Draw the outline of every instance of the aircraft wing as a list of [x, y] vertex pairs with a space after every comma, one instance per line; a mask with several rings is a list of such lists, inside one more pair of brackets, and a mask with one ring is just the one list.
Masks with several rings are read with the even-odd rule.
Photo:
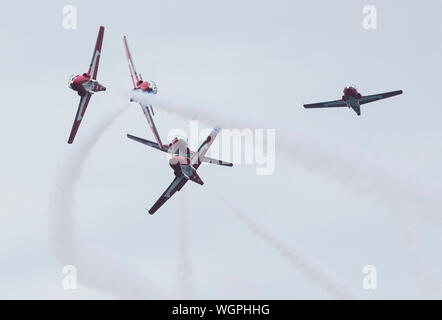
[[232, 167], [233, 165], [232, 163], [216, 159], [215, 159], [208, 157], [204, 157], [200, 159], [202, 160], [200, 161], [205, 162], [207, 163], [219, 165]]
[[377, 94], [365, 96], [361, 97], [359, 101], [361, 105], [379, 100], [402, 94], [403, 92], [402, 90], [399, 90], [395, 91]]
[[81, 97], [80, 101], [71, 131], [68, 142], [70, 144], [72, 144], [75, 138], [77, 132], [82, 120], [87, 107], [89, 103], [91, 97], [91, 93], [87, 93]]
[[199, 167], [203, 160], [202, 160], [212, 144], [220, 130], [220, 128], [219, 127], [215, 127], [210, 134], [206, 139], [200, 146], [198, 149], [198, 151], [191, 155], [191, 165], [196, 169]]
[[164, 152], [168, 152], [168, 147], [164, 146], [164, 145], [161, 147], [156, 143], [152, 141], [144, 139], [128, 134], [127, 135], [128, 138], [141, 143], [149, 146]]
[[104, 33], [104, 28], [105, 27], [101, 26], [100, 27], [97, 39], [92, 58], [88, 73], [89, 74], [91, 74], [92, 79], [96, 80], [101, 52]]
[[333, 101], [324, 102], [309, 104], [304, 104], [304, 108], [320, 108], [337, 107], [346, 107], [347, 105], [345, 101], [341, 100], [335, 100]]
[[[163, 145], [161, 148], [157, 143], [128, 134], [127, 135], [128, 138], [141, 143], [149, 146], [164, 152], [168, 152], [168, 147]], [[201, 158], [202, 162], [210, 163], [211, 164], [215, 164], [219, 165], [232, 167], [233, 165], [232, 163], [204, 156], [204, 157]], [[194, 156], [192, 155], [196, 152], [190, 151], [190, 156]]]
[[162, 143], [158, 132], [156, 127], [151, 113], [149, 109], [150, 106], [146, 105], [144, 105], [140, 103], [141, 107], [151, 129], [158, 144], [161, 149], [163, 148], [163, 144]]
[[175, 178], [169, 186], [165, 191], [148, 212], [152, 215], [168, 200], [187, 183], [188, 179], [183, 175], [180, 176]]
[[125, 48], [126, 55], [130, 72], [131, 79], [133, 84], [134, 88], [136, 88], [136, 85], [139, 79], [133, 62], [132, 57], [130, 53], [127, 41], [126, 36], [123, 36], [123, 41]]

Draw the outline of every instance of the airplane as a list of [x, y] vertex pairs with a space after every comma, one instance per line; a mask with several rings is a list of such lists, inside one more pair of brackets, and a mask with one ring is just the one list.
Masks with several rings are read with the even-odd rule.
[[147, 140], [128, 134], [127, 135], [128, 138], [159, 150], [170, 154], [169, 165], [173, 169], [175, 176], [173, 181], [148, 212], [152, 215], [168, 200], [190, 180], [203, 186], [204, 183], [196, 172], [202, 162], [232, 167], [234, 164], [224, 161], [210, 158], [205, 156], [207, 152], [220, 130], [220, 127], [215, 127], [210, 134], [199, 147], [197, 152], [193, 152], [189, 150], [187, 141], [181, 137], [176, 137], [166, 146], [160, 147], [157, 143]]
[[[139, 92], [145, 94], [157, 94], [157, 87], [154, 81], [143, 81], [141, 74], [137, 74], [133, 61], [128, 45], [126, 36], [123, 36], [123, 41], [125, 48], [131, 78], [133, 86], [133, 92]], [[130, 100], [132, 102], [134, 101], [139, 103], [153, 133], [156, 141], [162, 149], [163, 145], [156, 127], [152, 116], [154, 115], [153, 107], [141, 101], [136, 101], [133, 96]]]
[[325, 102], [309, 104], [304, 104], [304, 108], [317, 108], [340, 107], [345, 107], [352, 108], [356, 113], [359, 117], [361, 114], [361, 110], [360, 105], [391, 97], [397, 95], [404, 93], [400, 90], [389, 92], [371, 95], [363, 96], [358, 92], [356, 88], [351, 86], [344, 87], [343, 93], [344, 93], [341, 100], [337, 100]]
[[90, 65], [88, 71], [80, 75], [71, 75], [68, 84], [69, 88], [77, 92], [80, 97], [80, 101], [68, 141], [69, 144], [72, 144], [78, 130], [91, 97], [95, 92], [104, 91], [107, 89], [96, 80], [101, 53], [101, 51], [104, 33], [104, 27], [100, 25], [98, 36]]

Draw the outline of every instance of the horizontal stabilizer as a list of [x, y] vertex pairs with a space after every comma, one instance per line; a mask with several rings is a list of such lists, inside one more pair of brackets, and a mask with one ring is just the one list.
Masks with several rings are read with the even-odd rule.
[[192, 173], [194, 174], [190, 177], [190, 180], [198, 184], [203, 185], [204, 183], [200, 177], [197, 173], [196, 170]]
[[203, 157], [202, 160], [202, 162], [206, 162], [207, 163], [219, 165], [232, 167], [233, 165], [233, 163], [228, 162], [211, 158], [209, 157]]

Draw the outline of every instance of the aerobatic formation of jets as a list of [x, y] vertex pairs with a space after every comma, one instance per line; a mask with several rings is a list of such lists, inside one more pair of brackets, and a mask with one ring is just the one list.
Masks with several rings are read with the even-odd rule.
[[[210, 134], [202, 143], [196, 152], [191, 151], [185, 138], [176, 137], [168, 144], [163, 144], [153, 119], [154, 113], [153, 106], [148, 104], [142, 99], [137, 100], [136, 95], [132, 95], [131, 101], [139, 103], [155, 138], [156, 142], [151, 141], [127, 134], [128, 138], [159, 150], [170, 154], [169, 165], [173, 170], [175, 177], [173, 181], [151, 208], [147, 211], [152, 215], [190, 180], [201, 185], [205, 184], [196, 172], [202, 162], [224, 166], [233, 166], [232, 163], [207, 157], [205, 156], [220, 130], [219, 126], [215, 127]], [[106, 91], [105, 87], [96, 80], [97, 76], [104, 34], [104, 27], [100, 26], [98, 35], [91, 62], [88, 71], [80, 75], [72, 75], [69, 80], [69, 88], [77, 92], [81, 98], [68, 141], [69, 145], [73, 143], [91, 97], [95, 92]], [[338, 100], [309, 104], [304, 104], [304, 108], [348, 107], [354, 110], [358, 116], [361, 115], [361, 105], [401, 94], [402, 90], [364, 96], [359, 93], [355, 87], [349, 86], [344, 88], [342, 98]], [[148, 95], [157, 94], [157, 87], [154, 81], [144, 81], [141, 75], [137, 73], [128, 45], [126, 36], [124, 36], [123, 41], [133, 87], [132, 93], [137, 92], [142, 95]]]

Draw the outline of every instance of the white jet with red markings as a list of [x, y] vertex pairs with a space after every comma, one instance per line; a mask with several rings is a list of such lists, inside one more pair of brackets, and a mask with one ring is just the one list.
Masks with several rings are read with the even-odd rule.
[[215, 127], [210, 134], [199, 147], [197, 152], [193, 152], [189, 150], [187, 141], [183, 138], [176, 137], [168, 146], [163, 145], [162, 147], [157, 143], [127, 134], [127, 137], [133, 140], [170, 154], [171, 156], [169, 164], [174, 171], [175, 178], [166, 190], [148, 212], [152, 215], [168, 200], [190, 180], [203, 186], [204, 183], [196, 172], [202, 162], [232, 167], [234, 164], [224, 161], [210, 158], [205, 156], [220, 130], [220, 127]]
[[72, 144], [79, 128], [91, 97], [95, 92], [104, 91], [107, 89], [96, 80], [101, 53], [104, 34], [104, 27], [100, 26], [91, 62], [88, 71], [80, 75], [72, 75], [69, 80], [69, 88], [77, 92], [81, 98], [68, 141], [69, 144]]
[[351, 86], [344, 87], [342, 99], [338, 100], [309, 104], [304, 104], [304, 108], [319, 108], [342, 107], [347, 107], [353, 109], [359, 117], [361, 114], [361, 105], [388, 98], [394, 96], [399, 95], [404, 92], [401, 90], [394, 91], [371, 95], [363, 96], [358, 92], [356, 88]]
[[[141, 74], [138, 74], [135, 68], [131, 54], [128, 47], [127, 40], [126, 36], [124, 36], [123, 41], [128, 62], [130, 73], [131, 78], [133, 86], [133, 91], [142, 93], [143, 94], [157, 94], [157, 89], [156, 84], [152, 81], [143, 81]], [[154, 122], [153, 117], [154, 113], [152, 105], [149, 105], [142, 101], [137, 101], [132, 97], [130, 101], [134, 101], [139, 103], [145, 116], [157, 142], [160, 147], [163, 147], [159, 134]]]

